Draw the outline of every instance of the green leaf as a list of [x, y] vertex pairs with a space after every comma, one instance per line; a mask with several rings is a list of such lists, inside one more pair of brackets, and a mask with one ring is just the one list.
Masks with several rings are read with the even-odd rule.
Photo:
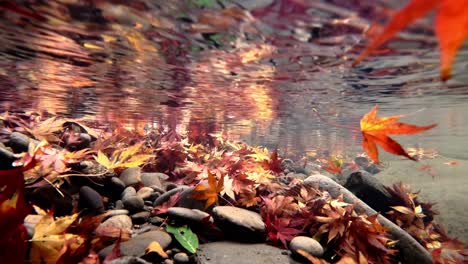
[[199, 244], [198, 238], [196, 234], [192, 232], [192, 231], [189, 227], [185, 226], [177, 227], [167, 224], [166, 227], [166, 231], [169, 233], [173, 234], [176, 240], [186, 249], [191, 253], [195, 253], [198, 248]]

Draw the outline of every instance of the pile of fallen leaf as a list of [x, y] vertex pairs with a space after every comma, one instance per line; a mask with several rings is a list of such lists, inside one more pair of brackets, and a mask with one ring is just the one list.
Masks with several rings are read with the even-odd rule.
[[[397, 241], [393, 240], [384, 226], [378, 220], [376, 215], [359, 214], [354, 209], [354, 205], [343, 201], [342, 195], [334, 197], [325, 190], [304, 183], [303, 179], [295, 178], [285, 173], [285, 163], [276, 151], [270, 152], [266, 149], [228, 140], [226, 135], [220, 134], [193, 139], [190, 134], [184, 136], [173, 130], [149, 127], [141, 131], [127, 129], [117, 124], [95, 124], [29, 112], [25, 113], [5, 113], [0, 116], [0, 140], [11, 143], [11, 137], [26, 139], [26, 147], [0, 145], [0, 150], [13, 160], [0, 169], [0, 229], [3, 235], [0, 239], [0, 263], [102, 263], [107, 263], [119, 256], [119, 243], [130, 238], [131, 233], [115, 228], [98, 228], [99, 224], [107, 217], [106, 213], [94, 215], [75, 208], [72, 214], [56, 218], [53, 205], [47, 208], [41, 208], [32, 200], [26, 200], [24, 191], [53, 186], [58, 194], [62, 194], [62, 188], [76, 183], [75, 178], [96, 179], [116, 175], [126, 168], [139, 167], [144, 171], [166, 173], [173, 184], [193, 186], [192, 199], [204, 201], [205, 211], [209, 213], [214, 206], [227, 205], [245, 208], [260, 214], [266, 226], [265, 240], [276, 246], [288, 248], [290, 240], [299, 235], [315, 238], [326, 250], [321, 259], [302, 251], [297, 252], [304, 262], [320, 263], [397, 263], [401, 261]], [[466, 259], [463, 243], [449, 237], [433, 220], [434, 212], [431, 204], [420, 202], [415, 194], [402, 184], [396, 184], [387, 190], [391, 195], [391, 210], [381, 213], [412, 236], [431, 253], [434, 263], [464, 263]], [[398, 143], [388, 138], [387, 133], [398, 133], [399, 129], [406, 133], [426, 130], [434, 126], [421, 128], [396, 122], [400, 116], [377, 119], [375, 108], [360, 121], [364, 137], [364, 148], [377, 163], [376, 143], [388, 151], [411, 158]], [[208, 242], [212, 239], [223, 239], [216, 225], [207, 221], [204, 229], [173, 225], [166, 216], [167, 209], [177, 205], [180, 193], [175, 193], [164, 204], [152, 208], [152, 214], [167, 218], [159, 227], [172, 235], [188, 254], [196, 254], [200, 241]], [[157, 242], [148, 245], [147, 254], [156, 254], [162, 259], [169, 257]], [[101, 261], [95, 252], [115, 242], [114, 251]], [[79, 166], [83, 161], [101, 168], [93, 173], [84, 173]], [[33, 235], [28, 237], [24, 224], [26, 216], [29, 222], [36, 222]], [[321, 164], [324, 170], [341, 173], [336, 162]]]

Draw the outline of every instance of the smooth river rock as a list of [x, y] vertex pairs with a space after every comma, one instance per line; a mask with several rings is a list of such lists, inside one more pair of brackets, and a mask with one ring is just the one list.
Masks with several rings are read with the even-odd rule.
[[241, 241], [261, 241], [264, 237], [266, 229], [265, 224], [262, 219], [260, 214], [255, 212], [244, 209], [231, 206], [217, 206], [213, 208], [213, 216], [216, 223], [225, 234], [228, 238]]
[[297, 236], [290, 241], [289, 247], [292, 252], [292, 253], [300, 255], [297, 251], [299, 250], [303, 250], [311, 255], [316, 257], [320, 257], [324, 254], [324, 250], [320, 243], [316, 240], [310, 237], [302, 236]]

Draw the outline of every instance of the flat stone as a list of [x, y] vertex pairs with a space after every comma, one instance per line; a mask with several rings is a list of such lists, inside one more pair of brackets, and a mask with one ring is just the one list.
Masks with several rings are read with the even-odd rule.
[[103, 213], [104, 211], [104, 206], [102, 198], [100, 194], [89, 186], [83, 186], [80, 188], [79, 195], [79, 200], [80, 208], [84, 209], [85, 208], [89, 209], [92, 212], [99, 213]]
[[[163, 249], [166, 249], [172, 241], [171, 236], [165, 232], [157, 230], [158, 231], [151, 231], [138, 235], [127, 241], [121, 243], [121, 256], [133, 256], [140, 257], [144, 255], [147, 247], [151, 242], [155, 241], [159, 243]], [[114, 245], [110, 245], [99, 252], [100, 258], [104, 258], [111, 252]]]
[[122, 199], [122, 200], [124, 207], [131, 212], [136, 212], [141, 211], [144, 207], [144, 201], [141, 197], [135, 196], [127, 196]]
[[152, 188], [148, 187], [143, 187], [137, 191], [136, 195], [140, 197], [144, 200], [146, 200], [152, 197], [152, 195], [154, 192], [154, 190]]
[[120, 176], [119, 174], [119, 178], [125, 185], [126, 186], [133, 186], [138, 184], [141, 180], [141, 171], [140, 167], [130, 167], [132, 168], [128, 168], [121, 172]]
[[142, 173], [141, 176], [141, 181], [145, 187], [156, 186], [162, 188], [163, 186], [161, 182], [161, 180], [164, 180], [168, 178], [167, 174], [155, 172], [157, 173]]
[[302, 250], [316, 257], [320, 257], [324, 254], [324, 250], [320, 243], [316, 240], [310, 237], [302, 236], [297, 236], [290, 241], [289, 247], [292, 252], [293, 253], [299, 255], [298, 250]]
[[168, 209], [167, 214], [170, 218], [176, 220], [184, 222], [189, 224], [192, 223], [199, 223], [201, 222], [208, 217], [209, 221], [213, 223], [213, 220], [208, 213], [202, 211], [197, 209], [192, 209], [181, 207], [172, 207]]
[[120, 215], [116, 215], [109, 218], [99, 225], [102, 228], [111, 226], [112, 227], [118, 228], [120, 229], [131, 230], [132, 226], [132, 222], [131, 218], [127, 215], [126, 214], [122, 214]]
[[196, 256], [198, 264], [217, 264], [224, 263], [235, 264], [258, 263], [265, 264], [269, 263], [288, 264], [299, 264], [299, 262], [295, 261], [288, 255], [288, 251], [284, 250], [265, 244], [247, 244], [225, 241], [220, 242], [213, 242], [200, 245], [199, 249]]
[[141, 212], [131, 215], [131, 219], [133, 220], [133, 223], [137, 224], [141, 224], [146, 223], [149, 218], [151, 214], [150, 212], [144, 211], [142, 212]]
[[116, 209], [112, 210], [109, 210], [105, 213], [110, 217], [118, 215], [128, 215], [129, 213], [129, 211], [124, 209]]
[[217, 206], [213, 208], [213, 217], [217, 220], [223, 221], [224, 222], [228, 222], [238, 226], [244, 227], [249, 230], [253, 231], [264, 232], [265, 230], [265, 224], [262, 219], [260, 214], [245, 209], [232, 206]]

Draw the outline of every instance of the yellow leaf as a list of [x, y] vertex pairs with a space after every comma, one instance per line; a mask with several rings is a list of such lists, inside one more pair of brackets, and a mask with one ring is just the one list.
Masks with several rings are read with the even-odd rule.
[[147, 254], [151, 252], [155, 252], [159, 255], [164, 258], [168, 258], [169, 257], [158, 242], [154, 241], [148, 245], [148, 246], [145, 251], [145, 254]]
[[53, 216], [49, 214], [44, 215], [35, 228], [33, 237], [30, 241], [32, 242], [31, 247], [30, 261], [33, 263], [56, 263], [60, 251], [63, 247], [67, 239], [68, 240], [73, 239], [71, 250], [78, 248], [84, 241], [83, 238], [77, 235], [64, 233], [67, 228], [77, 219], [79, 213], [54, 220]]
[[109, 169], [126, 168], [139, 166], [145, 163], [150, 158], [154, 157], [154, 155], [145, 153], [137, 153], [142, 151], [143, 142], [123, 149], [118, 149], [113, 152], [111, 160], [102, 152], [98, 151], [98, 156], [95, 156], [95, 160], [100, 164]]
[[85, 48], [92, 49], [102, 50], [103, 48], [94, 44], [90, 43], [84, 43], [83, 45]]

